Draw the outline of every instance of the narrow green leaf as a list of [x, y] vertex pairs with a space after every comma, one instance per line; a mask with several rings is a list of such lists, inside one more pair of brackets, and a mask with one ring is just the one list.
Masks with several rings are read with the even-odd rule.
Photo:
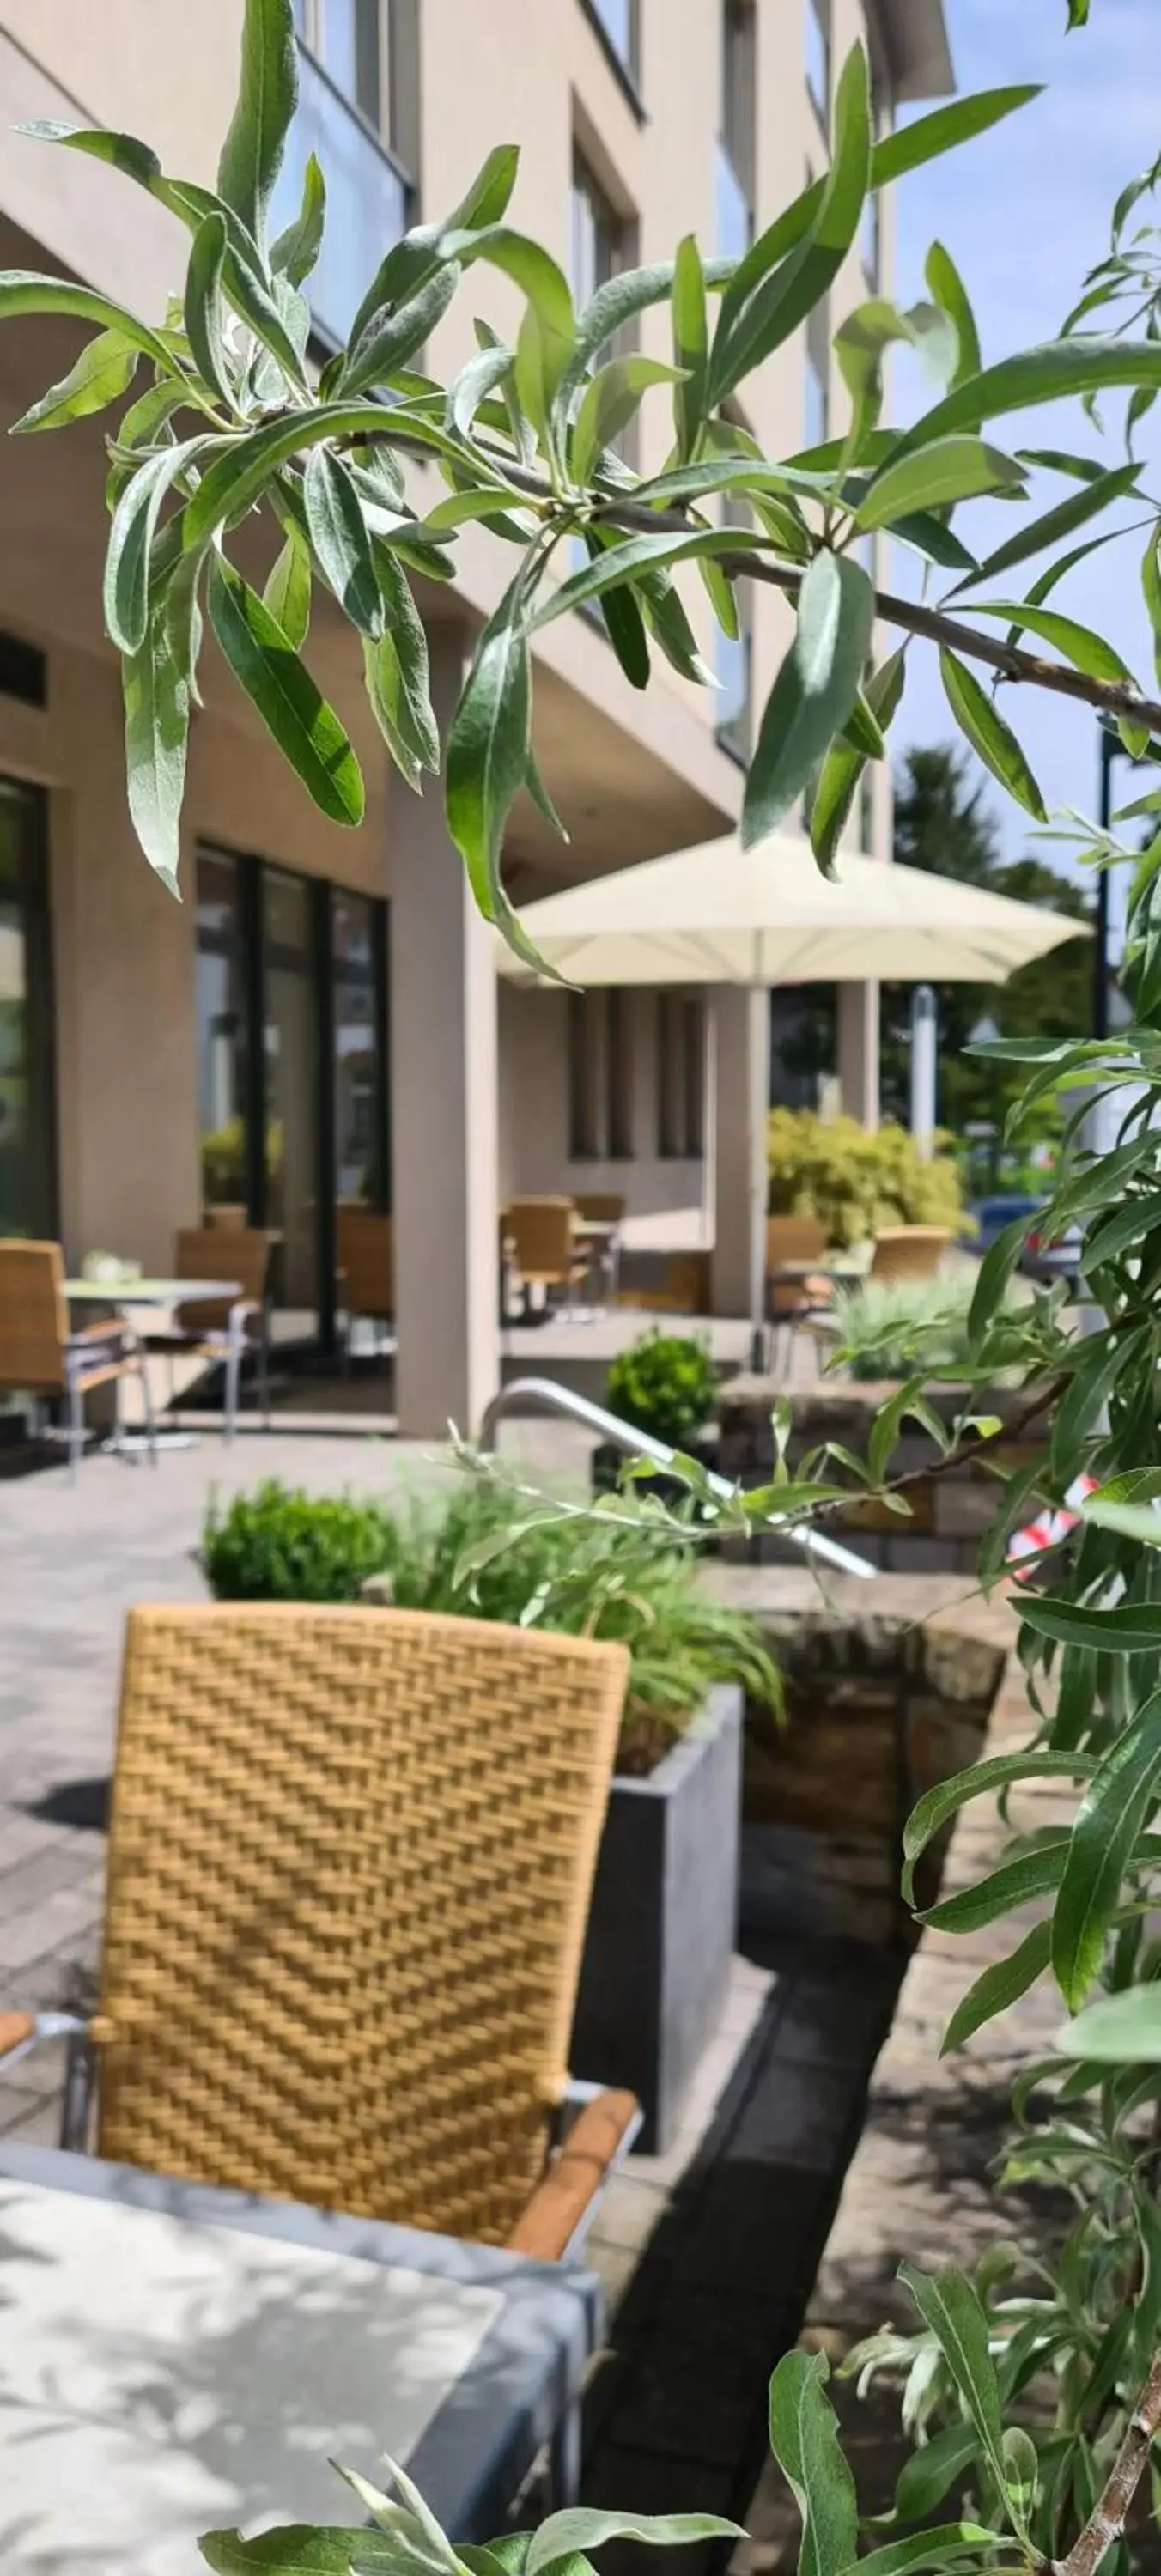
[[914, 1864], [939, 1831], [966, 1804], [978, 1796], [993, 1795], [1012, 1784], [1041, 1777], [1070, 1776], [1080, 1778], [1094, 1768], [1093, 1758], [1081, 1753], [1059, 1753], [1038, 1749], [1027, 1752], [990, 1757], [934, 1785], [916, 1804], [903, 1830], [904, 1869], [901, 1889], [908, 1903], [914, 1898]]
[[981, 2548], [994, 2550], [1003, 2546], [1002, 2538], [976, 2524], [960, 2521], [890, 2542], [867, 2553], [846, 2572], [848, 2576], [871, 2576], [921, 2576], [921, 2571], [939, 2571], [955, 2565], [965, 2554], [978, 2555]]
[[139, 359], [138, 349], [119, 328], [100, 332], [86, 345], [71, 369], [12, 424], [11, 436], [58, 428], [80, 418], [97, 413], [122, 396], [132, 381]]
[[1128, 1655], [1161, 1649], [1161, 1603], [1128, 1604], [1118, 1607], [1102, 1608], [1029, 1594], [1020, 1598], [1020, 1616], [1026, 1628], [1060, 1643], [1087, 1646], [1106, 1653]]
[[1148, 1505], [1110, 1502], [1097, 1496], [1088, 1498], [1083, 1507], [1083, 1517], [1097, 1526], [1150, 1547], [1161, 1547], [1161, 1513], [1154, 1511]]
[[665, 2549], [717, 2539], [745, 2537], [737, 2524], [714, 2515], [697, 2513], [649, 2517], [600, 2508], [574, 2507], [550, 2515], [534, 2533], [524, 2565], [524, 2576], [542, 2576], [545, 2570], [578, 2553], [587, 2554], [611, 2540], [624, 2539]]
[[1161, 1226], [1161, 1191], [1154, 1191], [1131, 1199], [1090, 1232], [1081, 1247], [1080, 1266], [1086, 1277], [1090, 1277], [1104, 1265], [1118, 1258]]
[[347, 402], [377, 386], [387, 386], [423, 347], [454, 297], [461, 273], [458, 263], [450, 260], [437, 269], [411, 300], [396, 310], [384, 311], [372, 316], [339, 373], [335, 391], [336, 397]]
[[539, 244], [505, 226], [495, 225], [473, 236], [455, 236], [454, 248], [465, 264], [481, 258], [513, 279], [527, 299], [515, 360], [517, 387], [526, 413], [540, 431], [546, 434], [557, 391], [574, 350], [576, 331], [572, 294], [562, 269]]
[[898, 2277], [908, 2289], [929, 2331], [933, 2334], [979, 2435], [980, 2445], [1002, 2492], [1005, 2486], [999, 2387], [990, 2351], [988, 2321], [977, 2294], [965, 2275], [952, 2266], [931, 2278], [906, 2261], [900, 2265]]
[[901, 2522], [925, 2520], [974, 2461], [980, 2443], [974, 2426], [956, 2422], [936, 2434], [905, 2461], [896, 2485], [894, 2501], [895, 2518]]
[[446, 767], [446, 809], [450, 836], [462, 855], [477, 905], [486, 921], [498, 921], [501, 850], [509, 810], [526, 777], [530, 739], [531, 682], [524, 602], [524, 576], [521, 572], [482, 631], [448, 736]]
[[[654, 635], [671, 666], [685, 678], [700, 686], [714, 686], [714, 674], [702, 657], [696, 637], [678, 591], [663, 570], [647, 569], [638, 572], [634, 587], [634, 594], [650, 633]], [[700, 565], [701, 572], [717, 573], [725, 588], [729, 590], [728, 580], [710, 557]]]
[[956, 333], [958, 356], [951, 382], [953, 389], [966, 379], [979, 373], [982, 362], [977, 326], [964, 282], [950, 254], [940, 242], [934, 242], [930, 248], [925, 266], [925, 280], [936, 305], [949, 316]]
[[571, 463], [574, 480], [581, 486], [588, 485], [599, 455], [612, 446], [637, 411], [644, 391], [654, 384], [674, 382], [674, 369], [664, 363], [637, 355], [613, 360], [589, 380], [572, 433]]
[[899, 440], [897, 453], [914, 452], [958, 431], [977, 427], [981, 421], [1064, 398], [1137, 385], [1161, 386], [1161, 345], [1107, 337], [1098, 339], [1061, 339], [1003, 361], [966, 380], [917, 421]]
[[830, 2369], [825, 2354], [793, 2351], [782, 2357], [771, 2378], [769, 2398], [770, 2447], [794, 2494], [803, 2524], [798, 2564], [801, 2576], [840, 2576], [857, 2554], [858, 2510], [854, 2479], [839, 2440], [836, 2416], [824, 2392]]
[[903, 456], [877, 474], [854, 515], [857, 526], [867, 531], [890, 525], [897, 518], [913, 511], [941, 508], [960, 500], [991, 492], [1023, 492], [1024, 476], [1016, 461], [974, 436], [960, 435], [933, 442], [916, 453]]
[[[175, 372], [170, 351], [162, 337], [113, 301], [85, 287], [33, 272], [0, 271], [0, 321], [26, 314], [59, 314], [91, 322], [101, 329], [115, 331], [156, 364], [167, 378]], [[191, 388], [190, 399], [196, 399]]]
[[301, 647], [309, 628], [312, 584], [310, 558], [297, 536], [289, 535], [281, 550], [263, 591], [264, 602], [275, 622], [295, 650]]
[[509, 377], [513, 362], [511, 350], [502, 343], [479, 350], [462, 368], [449, 390], [447, 410], [447, 424], [465, 438], [469, 435], [481, 404]]
[[674, 422], [679, 457], [683, 462], [692, 457], [703, 425], [708, 399], [708, 333], [705, 277], [695, 235], [689, 234], [681, 241], [675, 258], [672, 298], [674, 364], [678, 372], [674, 394]]
[[144, 639], [147, 621], [149, 561], [162, 503], [173, 482], [201, 442], [156, 451], [137, 469], [121, 496], [113, 516], [107, 548], [103, 590], [105, 622], [110, 637], [122, 652], [135, 653]]
[[333, 709], [329, 706], [266, 607], [232, 566], [216, 555], [210, 565], [208, 604], [213, 630], [230, 668], [322, 812], [338, 824], [355, 825], [363, 819], [364, 803], [363, 782], [352, 747]]
[[[1068, 1847], [1067, 1837], [1060, 1837], [1006, 1862], [983, 1880], [940, 1901], [919, 1916], [919, 1921], [936, 1929], [959, 1933], [976, 1930], [1033, 1900], [1053, 1892], [1060, 1880]], [[1026, 1605], [1021, 1601], [1021, 1612], [1026, 1616]]]
[[374, 639], [383, 633], [385, 611], [371, 541], [356, 489], [340, 458], [331, 450], [319, 445], [308, 456], [303, 477], [303, 497], [310, 540], [322, 572], [348, 617], [360, 632]]
[[171, 656], [164, 633], [154, 625], [135, 652], [122, 658], [128, 802], [135, 833], [148, 861], [171, 893], [178, 894], [181, 812], [184, 790], [189, 719], [189, 691]]
[[533, 621], [534, 628], [540, 627], [655, 565], [665, 566], [693, 558], [753, 550], [764, 542], [745, 529], [702, 528], [683, 534], [674, 532], [642, 533], [604, 546], [588, 566], [566, 579], [556, 591], [547, 594]]
[[634, 586], [626, 583], [608, 590], [602, 594], [600, 605], [607, 635], [621, 670], [632, 686], [642, 690], [648, 685], [651, 673], [649, 642], [641, 605]]
[[988, 2022], [1010, 2009], [1032, 1986], [1050, 1965], [1052, 1924], [1047, 1920], [1036, 1925], [1010, 1957], [988, 1966], [972, 1984], [953, 2013], [944, 2034], [939, 2053], [942, 2058], [962, 2047], [971, 2036]]
[[1093, 677], [1135, 687], [1134, 677], [1118, 652], [1097, 633], [1058, 611], [1047, 610], [1029, 602], [997, 601], [973, 601], [972, 614], [998, 617], [1019, 622], [1021, 626], [1055, 648], [1067, 660]]
[[982, 761], [1019, 804], [1043, 823], [1048, 822], [1042, 794], [1017, 738], [973, 672], [945, 647], [940, 651], [940, 672], [950, 708], [965, 736]]
[[1107, 1934], [1120, 1901], [1121, 1885], [1137, 1836], [1146, 1821], [1161, 1768], [1161, 1695], [1155, 1695], [1135, 1717], [1103, 1758], [1089, 1782], [1075, 1822], [1053, 1916], [1052, 1966], [1066, 2006], [1075, 2014], [1100, 1968]]
[[285, 141], [297, 103], [297, 58], [293, 14], [287, 0], [245, 0], [239, 91], [236, 108], [222, 150], [217, 173], [217, 191], [245, 225], [260, 248], [264, 238], [266, 212], [282, 161]]
[[558, 837], [567, 843], [570, 836], [550, 796], [536, 759], [534, 748], [530, 741], [525, 780], [526, 789], [537, 811]]
[[1018, 531], [981, 563], [978, 579], [991, 579], [1056, 544], [1132, 489], [1140, 469], [1134, 463], [1104, 473]]
[[876, 598], [865, 570], [848, 556], [836, 556], [823, 548], [804, 575], [799, 595], [795, 638], [771, 689], [746, 783], [741, 822], [741, 843], [748, 849], [774, 831], [798, 801], [821, 760], [851, 717], [870, 650]]
[[1080, 1444], [1094, 1427], [1124, 1367], [1139, 1357], [1139, 1345], [1135, 1347], [1135, 1337], [1127, 1335], [1109, 1339], [1099, 1333], [1081, 1346], [1070, 1382], [1053, 1408], [1050, 1433], [1050, 1465], [1052, 1473], [1067, 1485], [1075, 1475]]
[[804, 240], [771, 273], [762, 275], [746, 301], [738, 301], [742, 269], [724, 296], [709, 366], [709, 401], [715, 409], [740, 381], [788, 339], [820, 301], [836, 277], [857, 235], [870, 178], [872, 145], [869, 78], [865, 52], [857, 43], [848, 55], [837, 86], [834, 110], [834, 154]]
[[1150, 1982], [1098, 2000], [1062, 2029], [1054, 2042], [1058, 2052], [1071, 2058], [1106, 2064], [1161, 2064], [1161, 1985]]
[[370, 707], [393, 760], [405, 782], [417, 794], [422, 793], [424, 766], [409, 738], [399, 659], [394, 637], [386, 631], [375, 643], [366, 634], [362, 638], [365, 684]]
[[1150, 530], [1142, 563], [1142, 589], [1153, 635], [1155, 671], [1161, 682], [1161, 535], [1156, 528]]
[[219, 214], [209, 214], [199, 228], [191, 245], [184, 305], [185, 328], [197, 369], [208, 389], [228, 412], [233, 410], [233, 395], [222, 327], [221, 302], [222, 277], [227, 245], [226, 225]]
[[200, 2555], [216, 2576], [251, 2576], [251, 2571], [264, 2571], [264, 2576], [349, 2576], [356, 2566], [363, 2576], [399, 2576], [403, 2564], [398, 2540], [364, 2526], [345, 2530], [315, 2526], [287, 2526], [246, 2541], [236, 2529], [203, 2535], [198, 2542]]
[[302, 199], [298, 216], [276, 239], [271, 252], [271, 266], [275, 274], [286, 276], [293, 287], [300, 287], [315, 269], [322, 244], [325, 225], [326, 195], [324, 174], [313, 150], [305, 165]]
[[[825, 759], [811, 807], [809, 829], [812, 849], [823, 875], [830, 878], [868, 756], [849, 743], [835, 742]], [[902, 699], [906, 675], [906, 650], [901, 647], [885, 661], [867, 684], [866, 694], [869, 707], [886, 733]]]

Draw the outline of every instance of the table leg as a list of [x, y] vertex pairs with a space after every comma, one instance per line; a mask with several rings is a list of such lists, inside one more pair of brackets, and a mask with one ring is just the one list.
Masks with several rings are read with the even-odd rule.
[[576, 2396], [570, 2400], [551, 2437], [548, 2452], [549, 2511], [560, 2511], [579, 2502], [581, 2479], [582, 2420], [580, 2398]]

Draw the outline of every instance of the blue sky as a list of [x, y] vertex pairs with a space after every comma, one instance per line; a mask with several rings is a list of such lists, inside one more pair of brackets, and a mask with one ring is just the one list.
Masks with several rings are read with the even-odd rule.
[[[923, 295], [923, 264], [930, 241], [942, 238], [962, 271], [975, 307], [986, 363], [1055, 336], [1087, 270], [1106, 250], [1111, 205], [1125, 181], [1151, 162], [1161, 144], [1161, 53], [1158, 0], [1094, 0], [1087, 32], [1064, 36], [1065, 0], [945, 0], [960, 91], [1033, 80], [1047, 83], [1046, 94], [997, 130], [899, 184], [897, 195], [899, 301]], [[1002, 696], [1051, 806], [1069, 803], [1091, 813], [1096, 799], [1095, 720], [1077, 706], [1008, 689]], [[1153, 678], [1151, 640], [1139, 593], [1140, 539], [1104, 549], [1066, 579], [1058, 604], [1114, 640], [1144, 686]], [[1002, 446], [1059, 446], [1121, 462], [1123, 396], [1108, 401], [1102, 441], [1074, 402], [995, 423], [991, 433]], [[930, 649], [917, 652], [894, 738], [900, 749], [954, 735]], [[1014, 524], [1005, 505], [983, 503], [956, 515], [967, 543], [995, 544]], [[998, 788], [992, 797], [1011, 856], [1028, 846], [1024, 819]], [[1144, 488], [1157, 491], [1161, 474], [1161, 403], [1138, 437], [1150, 465]], [[905, 418], [930, 394], [899, 369], [896, 404]], [[1073, 488], [1056, 478], [1039, 478], [1036, 497], [1044, 507]], [[915, 586], [908, 559], [896, 550], [891, 577], [900, 588]], [[1007, 577], [1005, 588], [1026, 588], [1041, 565], [1034, 562]]]

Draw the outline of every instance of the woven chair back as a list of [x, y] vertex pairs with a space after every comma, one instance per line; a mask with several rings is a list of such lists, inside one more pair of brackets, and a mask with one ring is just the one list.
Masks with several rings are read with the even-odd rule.
[[388, 1215], [360, 1208], [340, 1206], [337, 1211], [337, 1251], [339, 1268], [343, 1275], [339, 1301], [349, 1314], [380, 1319], [394, 1316], [393, 1219]]
[[916, 1225], [884, 1229], [877, 1235], [869, 1276], [876, 1283], [891, 1283], [932, 1278], [938, 1273], [943, 1255], [952, 1239], [950, 1229]]
[[575, 1256], [572, 1222], [576, 1202], [564, 1196], [513, 1200], [504, 1212], [503, 1233], [513, 1250], [516, 1265], [523, 1279], [550, 1284], [568, 1284]]
[[775, 1317], [797, 1313], [808, 1301], [806, 1280], [778, 1280], [773, 1275], [782, 1263], [824, 1258], [827, 1250], [826, 1228], [816, 1216], [776, 1216], [766, 1219], [766, 1267], [768, 1282], [768, 1312]]
[[112, 1820], [102, 1979], [99, 2150], [103, 2156], [227, 2187], [502, 2243], [538, 2181], [563, 2080], [588, 1905], [628, 1670], [624, 1648], [439, 1615], [356, 1607], [205, 1605], [134, 1610], [128, 1620]]
[[62, 1251], [57, 1243], [12, 1239], [0, 1241], [0, 1387], [36, 1391], [60, 1390], [64, 1382], [64, 1349], [69, 1329]]
[[[190, 1280], [225, 1280], [236, 1282], [242, 1298], [260, 1307], [266, 1292], [271, 1247], [268, 1233], [263, 1229], [231, 1225], [227, 1228], [214, 1225], [179, 1231], [175, 1238], [175, 1278]], [[233, 1299], [194, 1301], [177, 1309], [177, 1321], [182, 1330], [195, 1336], [205, 1332], [226, 1330]]]

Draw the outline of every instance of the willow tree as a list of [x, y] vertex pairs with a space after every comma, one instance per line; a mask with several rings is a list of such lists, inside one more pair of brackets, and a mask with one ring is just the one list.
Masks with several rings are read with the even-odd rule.
[[[506, 819], [522, 787], [556, 820], [531, 749], [535, 637], [547, 622], [593, 603], [628, 680], [644, 689], [658, 653], [691, 682], [710, 681], [675, 573], [691, 564], [720, 626], [735, 633], [739, 583], [773, 584], [793, 606], [793, 630], [763, 713], [743, 796], [742, 839], [759, 844], [810, 795], [809, 836], [820, 867], [832, 873], [864, 767], [884, 757], [912, 651], [934, 648], [954, 723], [1008, 794], [1041, 824], [1048, 809], [1008, 712], [1030, 686], [1096, 709], [1136, 758], [1161, 760], [1161, 708], [1113, 642], [1073, 619], [1055, 595], [1085, 553], [1117, 540], [1124, 502], [1161, 657], [1160, 527], [1132, 443], [1161, 385], [1160, 261], [1138, 217], [1156, 172], [1125, 189], [1109, 250], [1066, 328], [1037, 347], [984, 365], [967, 291], [947, 247], [931, 247], [924, 299], [906, 310], [877, 296], [845, 316], [834, 342], [850, 405], [844, 435], [804, 452], [771, 457], [737, 424], [748, 381], [829, 295], [857, 241], [867, 198], [1010, 117], [1035, 93], [1012, 87], [958, 100], [876, 142], [864, 53], [852, 50], [836, 87], [831, 164], [734, 263], [707, 262], [689, 235], [670, 261], [620, 274], [579, 311], [556, 260], [508, 221], [518, 155], [494, 148], [455, 210], [388, 247], [341, 349], [315, 365], [307, 291], [326, 223], [324, 172], [311, 160], [298, 217], [272, 241], [268, 215], [297, 92], [292, 0], [246, 0], [240, 93], [213, 191], [167, 176], [146, 144], [110, 131], [38, 127], [46, 142], [105, 160], [175, 213], [191, 234], [186, 293], [156, 328], [86, 287], [21, 273], [0, 277], [0, 316], [66, 312], [95, 328], [75, 366], [16, 426], [37, 435], [113, 405], [104, 619], [123, 660], [130, 811], [149, 862], [174, 883], [188, 729], [207, 615], [227, 664], [322, 812], [357, 826], [364, 790], [353, 748], [303, 659], [314, 586], [330, 594], [358, 636], [369, 700], [393, 761], [412, 789], [442, 770], [449, 826], [483, 915], [528, 953], [500, 874]], [[908, 1828], [908, 1867], [960, 1804], [1046, 1774], [1077, 1788], [1071, 1829], [1018, 1837], [998, 1871], [935, 1909], [946, 1929], [970, 1931], [1037, 1901], [1041, 1916], [960, 2000], [945, 2044], [954, 2047], [1041, 1979], [1055, 1979], [1064, 2019], [1021, 2168], [1068, 2179], [1079, 2209], [1068, 2243], [1033, 2295], [1012, 2300], [996, 2272], [908, 2274], [917, 2332], [871, 2361], [912, 2371], [910, 2417], [922, 2437], [898, 2484], [895, 2530], [862, 2555], [857, 2501], [816, 2356], [788, 2355], [773, 2379], [770, 2436], [802, 2507], [809, 2576], [1051, 2568], [1089, 2576], [1116, 2553], [1161, 2420], [1161, 1954], [1150, 1923], [1161, 1887], [1157, 1370], [1161, 1352], [1161, 836], [1142, 856], [1110, 832], [1090, 836], [1095, 859], [1133, 869], [1126, 982], [1135, 1021], [1111, 1042], [1020, 1040], [992, 1049], [1030, 1073], [1016, 1127], [1052, 1089], [1067, 1109], [1064, 1167], [1048, 1224], [1082, 1228], [1081, 1269], [1105, 1329], [1077, 1339], [1055, 1290], [1012, 1317], [1002, 1300], [1024, 1231], [1011, 1226], [980, 1266], [969, 1386], [1021, 1369], [1025, 1424], [1044, 1419], [1046, 1452], [998, 1484], [980, 1578], [997, 1580], [1013, 1523], [1088, 1469], [1099, 1487], [1045, 1589], [1019, 1597], [1020, 1652], [1042, 1727], [1031, 1749], [985, 1762], [929, 1796]], [[354, 2483], [376, 2529], [205, 2543], [217, 2568], [390, 2567], [406, 2576], [577, 2571], [602, 2538], [704, 2538], [724, 2525], [569, 2513], [491, 2551], [455, 2549], [401, 2478], [393, 2502]], [[449, 579], [466, 522], [495, 544], [498, 594], [441, 744], [412, 578]], [[436, 324], [482, 262], [514, 282], [523, 310], [511, 345], [478, 320], [474, 355], [447, 386], [420, 364]], [[850, 1498], [825, 1452], [762, 1492], [719, 1503], [691, 1462], [681, 1468], [705, 1525], [825, 1516]], [[925, 1399], [921, 1338], [913, 1375], [882, 1411], [859, 1475], [907, 1508], [888, 1467], [901, 1420], [914, 1414], [951, 1456], [988, 1453], [1000, 1427], [967, 1407], [948, 1433]], [[1090, 407], [1079, 450], [1004, 448], [995, 424], [1066, 396]], [[939, 391], [909, 427], [886, 420], [885, 358], [900, 343], [922, 350]], [[618, 444], [642, 400], [672, 405], [671, 449], [660, 473], [632, 473]], [[879, 531], [920, 558], [923, 601], [872, 588], [859, 541]], [[955, 526], [956, 506], [983, 493], [1005, 496], [1009, 534], [981, 561]], [[260, 597], [231, 557], [235, 532], [256, 517], [275, 525], [278, 559]], [[1127, 456], [1092, 455], [1095, 398], [1126, 389]], [[670, 357], [619, 354], [626, 327], [651, 306], [670, 315]], [[1083, 1143], [1094, 1090], [1120, 1110], [1116, 1148], [1099, 1159]], [[946, 2496], [967, 2481], [973, 2518], [939, 2521]], [[1161, 787], [1122, 818], [1161, 820]], [[1047, 510], [1031, 494], [1032, 476], [1056, 478]], [[725, 501], [745, 504], [746, 526], [720, 524]], [[599, 1508], [647, 1513], [632, 1491]], [[899, 639], [869, 670], [879, 629]]]

